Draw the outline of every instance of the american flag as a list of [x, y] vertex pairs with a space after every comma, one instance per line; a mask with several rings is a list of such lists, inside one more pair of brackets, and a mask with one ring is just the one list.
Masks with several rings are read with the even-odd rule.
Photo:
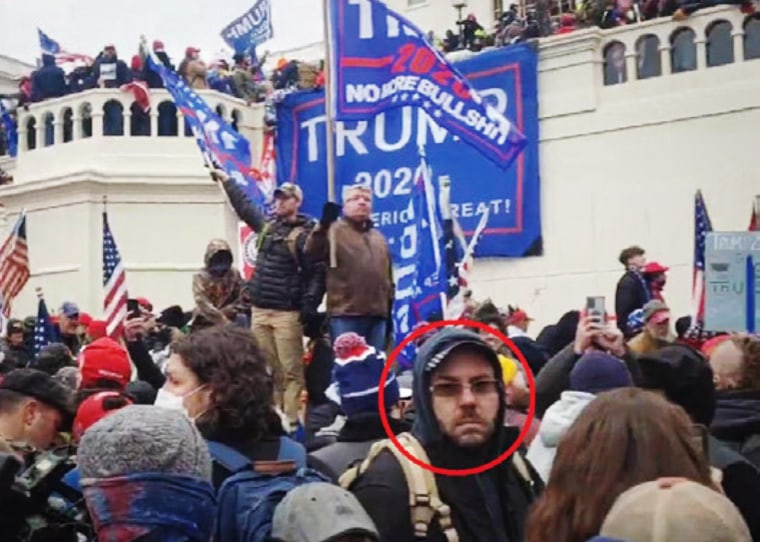
[[36, 359], [42, 349], [50, 343], [55, 341], [55, 333], [45, 301], [41, 296], [38, 305], [37, 319], [35, 324], [33, 340], [34, 338], [34, 358]]
[[127, 301], [128, 297], [125, 272], [117, 247], [108, 223], [107, 213], [103, 212], [103, 281], [105, 294], [104, 303], [104, 319], [107, 325], [107, 333], [109, 337], [119, 338], [123, 329], [123, 323], [127, 314]]
[[9, 236], [0, 249], [0, 294], [2, 301], [2, 312], [4, 317], [10, 317], [12, 302], [28, 281], [30, 275], [26, 229], [26, 213], [22, 211], [17, 222]]
[[73, 62], [83, 62], [88, 65], [92, 65], [93, 61], [92, 57], [82, 54], [74, 53], [70, 53], [62, 49], [59, 43], [51, 38], [41, 30], [38, 27], [38, 35], [40, 47], [42, 54], [46, 54], [54, 56], [57, 65]]
[[694, 263], [692, 297], [692, 324], [687, 334], [688, 338], [696, 339], [703, 334], [702, 330], [704, 323], [705, 299], [705, 257], [706, 237], [707, 233], [712, 231], [712, 226], [701, 191], [697, 191], [695, 198], [695, 214]]

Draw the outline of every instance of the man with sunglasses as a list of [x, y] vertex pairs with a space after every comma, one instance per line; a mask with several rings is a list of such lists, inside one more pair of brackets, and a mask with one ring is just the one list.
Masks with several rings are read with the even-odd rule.
[[[465, 476], [431, 475], [387, 447], [378, 453], [376, 448], [355, 472], [349, 471], [340, 483], [349, 486], [377, 525], [383, 541], [412, 542], [421, 538], [431, 542], [458, 540], [462, 542], [515, 542], [523, 539], [525, 516], [541, 485], [536, 474], [522, 458], [514, 456], [483, 473]], [[480, 336], [470, 331], [454, 328], [447, 328], [433, 336], [422, 346], [415, 361], [413, 386], [416, 416], [411, 435], [401, 435], [400, 440], [416, 458], [437, 467], [457, 470], [477, 468], [499, 457], [514, 442], [520, 429], [504, 427], [505, 397], [501, 366], [495, 353]], [[420, 499], [420, 486], [413, 481], [426, 478], [435, 481], [425, 488], [428, 494]]]

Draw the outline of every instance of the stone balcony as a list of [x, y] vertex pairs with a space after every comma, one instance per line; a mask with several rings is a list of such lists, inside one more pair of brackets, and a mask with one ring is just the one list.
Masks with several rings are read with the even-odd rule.
[[[108, 178], [113, 183], [130, 177], [174, 179], [185, 179], [204, 175], [202, 159], [194, 139], [185, 124], [182, 113], [177, 110], [168, 92], [162, 89], [151, 89], [151, 109], [145, 114], [135, 105], [133, 94], [115, 89], [94, 89], [30, 105], [27, 111], [20, 110], [18, 123], [19, 141], [17, 158], [0, 157], [0, 167], [13, 174], [17, 186], [51, 179], [74, 180], [79, 176]], [[247, 106], [242, 100], [210, 90], [199, 92], [210, 106], [250, 141], [253, 157], [256, 151], [262, 124], [260, 108]]]

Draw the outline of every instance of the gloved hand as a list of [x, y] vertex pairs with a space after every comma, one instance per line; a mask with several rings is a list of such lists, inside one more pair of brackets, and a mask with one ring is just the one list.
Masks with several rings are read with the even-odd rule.
[[300, 315], [300, 323], [302, 324], [304, 336], [311, 339], [316, 339], [321, 335], [322, 329], [323, 319], [317, 311], [317, 309], [309, 306], [302, 308]]
[[330, 227], [330, 225], [336, 221], [340, 215], [341, 211], [341, 206], [333, 202], [328, 201], [324, 204], [320, 221], [320, 229], [326, 229]]
[[224, 170], [218, 169], [210, 169], [209, 172], [213, 181], [218, 182], [227, 182], [230, 178], [228, 174]]

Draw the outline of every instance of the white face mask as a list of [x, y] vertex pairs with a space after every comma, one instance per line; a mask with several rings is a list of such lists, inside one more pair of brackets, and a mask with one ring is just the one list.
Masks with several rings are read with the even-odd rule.
[[157, 395], [153, 405], [170, 410], [177, 410], [186, 412], [186, 409], [184, 405], [184, 396], [177, 395], [162, 388], [157, 391]]
[[205, 386], [202, 385], [184, 395], [178, 395], [163, 388], [158, 390], [154, 405], [165, 409], [182, 411], [189, 416], [187, 409], [184, 404], [184, 399], [192, 395]]

